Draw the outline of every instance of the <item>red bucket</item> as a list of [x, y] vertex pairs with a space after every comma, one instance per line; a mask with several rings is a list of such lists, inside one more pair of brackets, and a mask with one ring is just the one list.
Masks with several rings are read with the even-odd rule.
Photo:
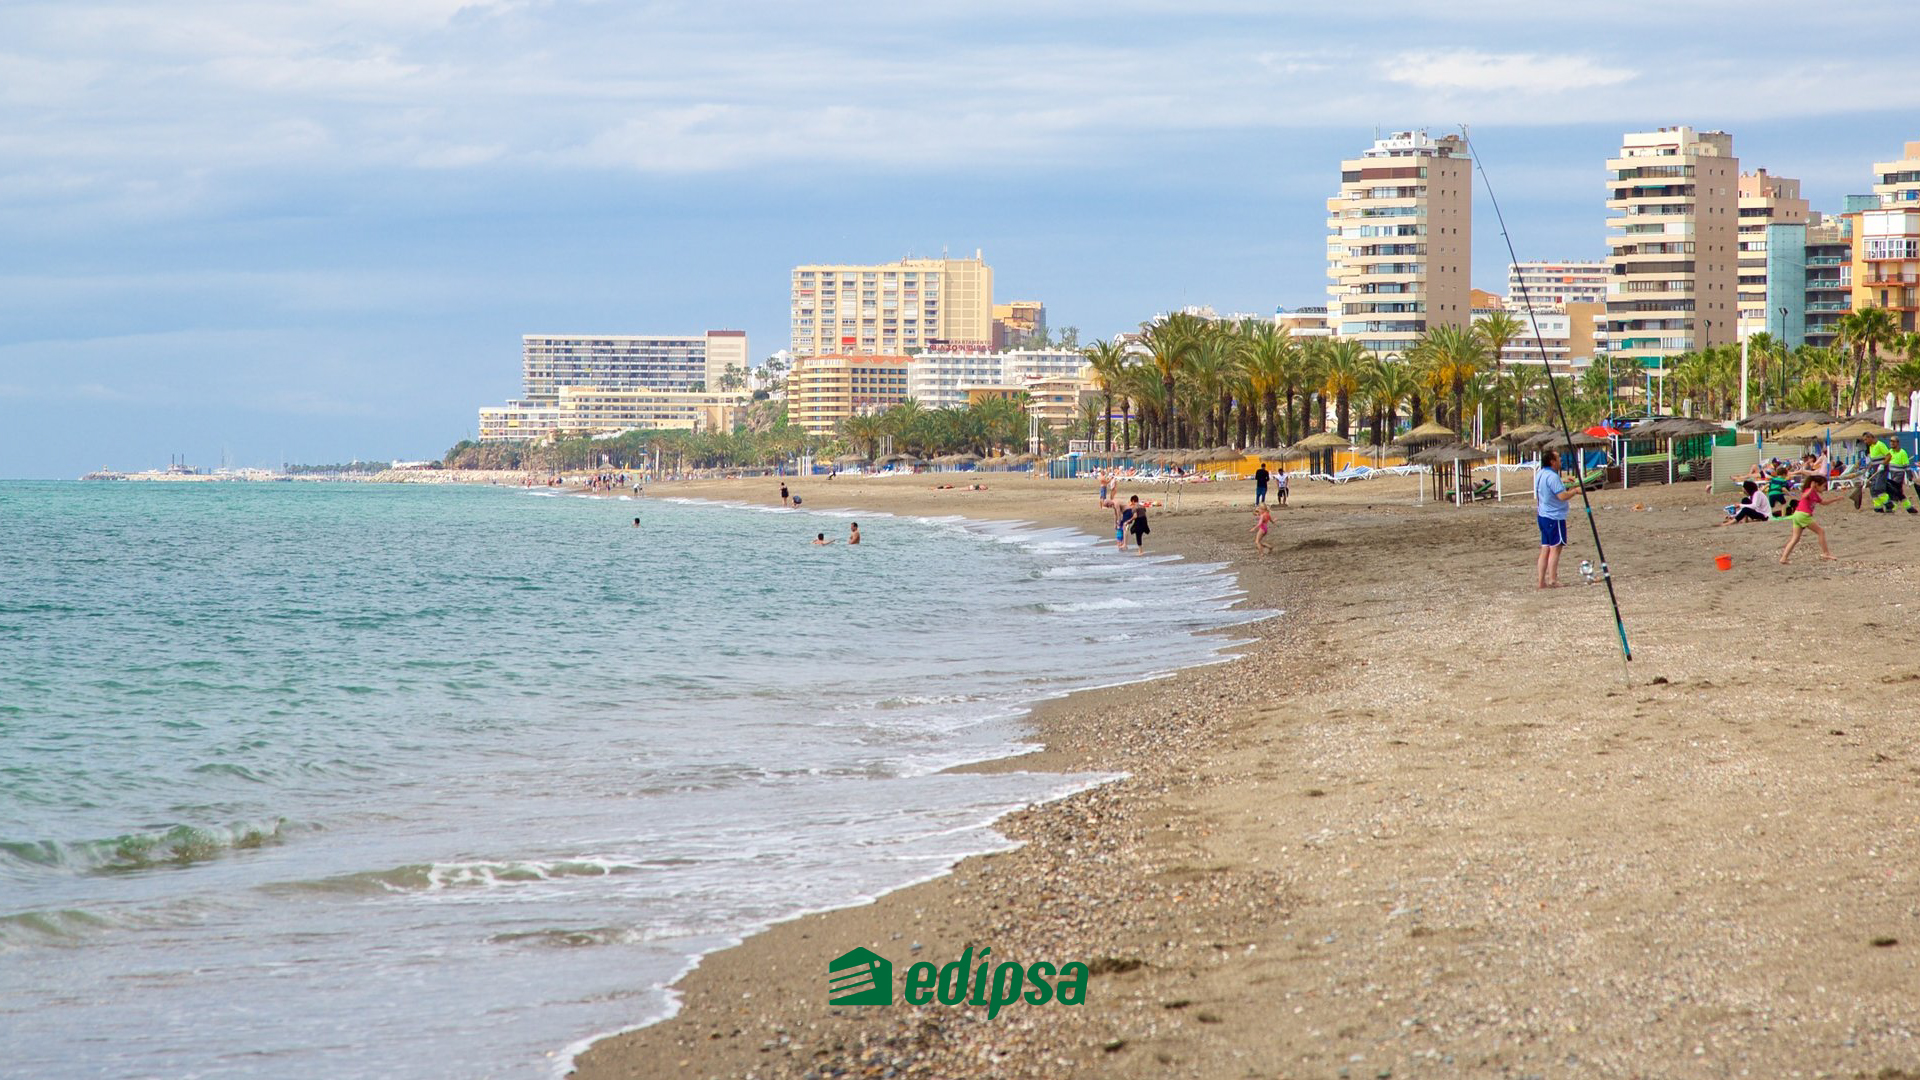
[[1733, 561], [1731, 555], [1727, 554], [1720, 554], [1715, 557], [1715, 565], [1719, 571], [1726, 571], [1730, 569]]

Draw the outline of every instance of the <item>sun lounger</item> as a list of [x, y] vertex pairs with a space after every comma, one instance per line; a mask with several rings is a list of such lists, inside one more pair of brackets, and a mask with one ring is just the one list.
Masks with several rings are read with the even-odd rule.
[[1494, 480], [1487, 478], [1481, 480], [1469, 491], [1462, 497], [1457, 497], [1457, 492], [1450, 490], [1444, 493], [1445, 501], [1471, 501], [1494, 498], [1496, 485]]
[[1581, 479], [1581, 487], [1585, 490], [1596, 490], [1604, 487], [1606, 483], [1606, 467], [1598, 467], [1587, 472]]
[[1375, 470], [1371, 467], [1360, 465], [1353, 465], [1342, 469], [1326, 478], [1333, 484], [1343, 484], [1353, 480], [1360, 480], [1369, 478]]

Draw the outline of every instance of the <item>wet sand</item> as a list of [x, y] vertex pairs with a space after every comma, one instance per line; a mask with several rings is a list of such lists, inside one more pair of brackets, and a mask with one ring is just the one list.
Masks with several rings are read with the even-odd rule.
[[[1821, 508], [1839, 562], [1820, 563], [1810, 536], [1787, 568], [1776, 563], [1786, 526], [1712, 527], [1724, 502], [1697, 485], [1595, 494], [1636, 660], [1623, 664], [1604, 588], [1579, 585], [1578, 562], [1594, 553], [1577, 508], [1560, 591], [1532, 588], [1537, 539], [1530, 498], [1468, 507], [1414, 506], [1412, 481], [1375, 480], [1343, 487], [1295, 486], [1292, 508], [1277, 511], [1272, 557], [1251, 553], [1250, 484], [1193, 487], [1153, 517], [1152, 549], [1234, 564], [1251, 603], [1286, 615], [1233, 633], [1256, 639], [1234, 662], [1050, 703], [1034, 715], [1040, 753], [984, 767], [1127, 771], [1127, 779], [1002, 819], [1019, 850], [963, 861], [952, 874], [857, 907], [787, 922], [709, 958], [680, 984], [684, 1008], [673, 1020], [598, 1042], [577, 1061], [581, 1078], [681, 1076], [1678, 1077], [1920, 1077], [1915, 959], [1920, 953], [1920, 753], [1913, 730], [1916, 518]], [[991, 945], [996, 959], [1089, 962], [1095, 969], [1085, 1005], [1011, 1005], [992, 1021], [974, 1006], [829, 1007], [826, 962], [858, 944], [905, 965]], [[1089, 483], [988, 478], [989, 491], [932, 491], [933, 477], [793, 482], [809, 507], [1025, 520], [1111, 531]], [[776, 502], [777, 479], [656, 485], [648, 493]], [[885, 543], [886, 519], [861, 520], [870, 543]]]

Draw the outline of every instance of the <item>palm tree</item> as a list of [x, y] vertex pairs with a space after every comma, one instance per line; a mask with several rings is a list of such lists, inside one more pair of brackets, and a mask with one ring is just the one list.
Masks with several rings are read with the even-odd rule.
[[1868, 398], [1877, 397], [1877, 390], [1880, 349], [1895, 339], [1899, 331], [1892, 313], [1882, 308], [1868, 307], [1843, 315], [1837, 320], [1838, 340], [1850, 349], [1854, 358], [1853, 399], [1850, 406], [1858, 407], [1863, 380], [1870, 357], [1871, 381], [1868, 386]]
[[1146, 327], [1143, 336], [1150, 361], [1162, 380], [1166, 410], [1162, 420], [1164, 428], [1162, 442], [1170, 446], [1179, 436], [1178, 400], [1175, 393], [1178, 377], [1186, 366], [1194, 344], [1205, 324], [1199, 317], [1181, 313], [1175, 313], [1164, 317]]
[[1367, 375], [1373, 355], [1358, 341], [1350, 338], [1333, 340], [1323, 354], [1324, 362], [1321, 374], [1323, 393], [1333, 396], [1336, 402], [1337, 432], [1342, 438], [1350, 438], [1350, 408], [1352, 396], [1359, 390], [1362, 381]]
[[1363, 386], [1374, 416], [1372, 443], [1381, 445], [1391, 440], [1397, 426], [1399, 407], [1415, 393], [1414, 377], [1406, 364], [1398, 359], [1374, 359], [1369, 366]]
[[1466, 384], [1487, 362], [1486, 343], [1470, 329], [1453, 326], [1437, 326], [1429, 329], [1424, 336], [1429, 349], [1436, 382], [1450, 387], [1453, 407], [1452, 420], [1456, 430], [1465, 431], [1463, 408]]
[[[1152, 443], [1162, 449], [1167, 448], [1164, 439], [1168, 426], [1165, 421], [1168, 401], [1166, 387], [1154, 365], [1150, 363], [1137, 363], [1129, 366], [1125, 376], [1126, 397], [1138, 412], [1143, 446]], [[1160, 432], [1159, 438], [1155, 438], [1149, 433]]]
[[878, 440], [888, 433], [886, 425], [881, 417], [870, 414], [855, 414], [844, 419], [840, 425], [841, 434], [857, 443], [864, 443], [866, 457], [872, 460], [876, 455]]
[[1237, 376], [1237, 344], [1230, 332], [1218, 327], [1208, 327], [1193, 341], [1187, 357], [1186, 366], [1193, 407], [1190, 411], [1197, 419], [1197, 442], [1217, 444], [1225, 442], [1227, 390]]
[[1261, 411], [1261, 432], [1256, 441], [1269, 446], [1291, 439], [1282, 439], [1276, 415], [1279, 390], [1285, 386], [1292, 355], [1297, 349], [1288, 329], [1268, 323], [1246, 327], [1243, 361], [1252, 397], [1257, 398]]
[[[1502, 358], [1505, 348], [1525, 330], [1524, 324], [1512, 314], [1502, 310], [1488, 313], [1475, 322], [1473, 328], [1487, 347], [1494, 373], [1499, 376], [1504, 367]], [[1503, 412], [1501, 398], [1496, 394], [1494, 401], [1493, 434], [1497, 435], [1502, 429]]]
[[[1110, 454], [1113, 448], [1113, 435], [1112, 412], [1114, 392], [1119, 385], [1128, 362], [1128, 357], [1124, 346], [1105, 340], [1097, 340], [1082, 350], [1089, 360], [1095, 380], [1103, 396], [1103, 414], [1106, 418], [1105, 450]], [[1090, 431], [1089, 440], [1093, 437]]]

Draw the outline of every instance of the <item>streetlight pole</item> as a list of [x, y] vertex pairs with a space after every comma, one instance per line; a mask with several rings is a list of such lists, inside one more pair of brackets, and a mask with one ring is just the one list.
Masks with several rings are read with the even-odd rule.
[[1778, 343], [1780, 354], [1781, 382], [1781, 397], [1778, 404], [1784, 407], [1784, 401], [1787, 391], [1787, 358], [1789, 354], [1788, 344], [1785, 340], [1785, 329], [1788, 312], [1788, 308], [1783, 306], [1778, 309], [1781, 317], [1781, 328]]

